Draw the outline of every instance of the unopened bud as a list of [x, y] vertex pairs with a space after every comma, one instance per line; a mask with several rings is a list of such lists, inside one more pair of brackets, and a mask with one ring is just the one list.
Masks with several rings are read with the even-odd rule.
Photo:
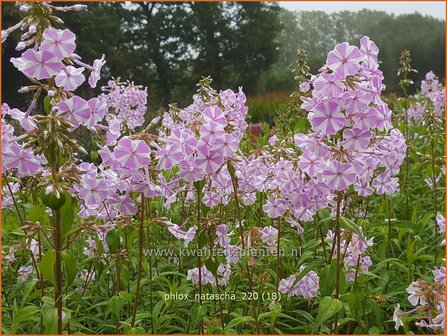
[[28, 32], [31, 34], [35, 33], [37, 29], [35, 25], [33, 24], [29, 26]]
[[159, 116], [153, 119], [152, 120], [150, 123], [150, 125], [154, 125], [158, 123], [160, 121], [161, 117]]
[[25, 42], [22, 41], [18, 43], [15, 49], [18, 51], [20, 51], [26, 48], [26, 46], [27, 46]]
[[81, 146], [79, 146], [78, 149], [82, 154], [86, 155], [89, 153]]
[[53, 191], [53, 186], [49, 185], [51, 186], [47, 186], [45, 190], [45, 195], [49, 196], [48, 195]]
[[18, 91], [18, 93], [24, 93], [32, 91], [31, 87], [29, 86], [23, 86], [25, 87], [21, 87]]
[[20, 6], [19, 9], [21, 12], [27, 12], [29, 10], [29, 6], [25, 4], [24, 4]]
[[87, 10], [88, 6], [87, 5], [77, 4], [71, 7], [74, 9], [72, 10], [77, 11], [82, 11]]
[[2, 30], [1, 33], [1, 41], [2, 43], [5, 42], [9, 35], [9, 34], [6, 30]]
[[56, 93], [52, 90], [48, 90], [48, 91], [47, 93], [48, 97], [53, 97], [55, 94]]

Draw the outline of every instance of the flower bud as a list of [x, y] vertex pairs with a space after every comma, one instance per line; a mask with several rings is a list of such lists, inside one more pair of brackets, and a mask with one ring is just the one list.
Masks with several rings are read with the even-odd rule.
[[48, 90], [47, 94], [49, 98], [50, 97], [53, 97], [55, 94], [54, 90]]
[[18, 93], [22, 93], [31, 92], [32, 90], [33, 89], [29, 86], [23, 86], [25, 87], [21, 87], [18, 91]]
[[36, 26], [33, 24], [29, 26], [28, 32], [31, 34], [35, 33], [37, 30]]
[[24, 4], [20, 6], [19, 9], [21, 12], [25, 12], [29, 11], [29, 6], [26, 4]]
[[9, 34], [6, 30], [2, 30], [1, 33], [1, 41], [2, 43], [5, 42], [9, 35]]
[[18, 43], [15, 49], [15, 50], [20, 51], [26, 48], [27, 44], [24, 42], [22, 41]]
[[159, 116], [153, 119], [152, 120], [150, 123], [150, 125], [155, 125], [160, 121], [161, 117]]
[[77, 4], [71, 7], [74, 9], [72, 10], [77, 11], [82, 11], [87, 10], [88, 6], [87, 5]]
[[49, 185], [51, 186], [47, 186], [45, 190], [45, 195], [49, 195], [53, 190], [53, 186]]

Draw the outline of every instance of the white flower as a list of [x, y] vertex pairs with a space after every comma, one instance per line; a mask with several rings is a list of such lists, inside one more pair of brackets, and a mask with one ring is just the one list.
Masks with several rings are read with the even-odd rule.
[[395, 323], [395, 329], [398, 330], [399, 328], [400, 327], [404, 325], [401, 319], [402, 312], [400, 309], [400, 305], [399, 302], [396, 306], [396, 307], [393, 314], [393, 320]]

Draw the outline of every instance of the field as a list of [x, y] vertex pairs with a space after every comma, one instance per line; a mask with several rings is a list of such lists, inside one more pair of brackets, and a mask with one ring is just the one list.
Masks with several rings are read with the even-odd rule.
[[[16, 48], [20, 56], [2, 60], [14, 64], [16, 76], [26, 76], [28, 84], [19, 91], [30, 98], [27, 109], [18, 109], [14, 100], [2, 103], [2, 334], [440, 334], [445, 332], [445, 88], [441, 75], [428, 72], [421, 84], [415, 87], [410, 52], [402, 51], [397, 75], [400, 90], [385, 94], [378, 46], [366, 35], [354, 44], [344, 42], [332, 45], [319, 72], [311, 74], [306, 53], [300, 50], [293, 72], [295, 83], [289, 92], [250, 96], [241, 87], [216, 90], [211, 76], [189, 86], [197, 88], [188, 105], [169, 104], [169, 108], [148, 112], [148, 102], [151, 98], [147, 87], [105, 74], [106, 55], [89, 63], [78, 55], [76, 35], [68, 28], [59, 28], [58, 13], [85, 10], [82, 4], [61, 8], [49, 3], [20, 3], [21, 23], [2, 31], [2, 39], [21, 36]], [[84, 86], [101, 91], [94, 95], [78, 94]]]

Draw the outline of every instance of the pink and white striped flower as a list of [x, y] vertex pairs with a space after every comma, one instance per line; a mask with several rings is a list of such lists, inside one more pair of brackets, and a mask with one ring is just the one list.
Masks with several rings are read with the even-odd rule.
[[322, 102], [316, 105], [312, 113], [309, 117], [312, 125], [312, 129], [316, 132], [322, 132], [323, 134], [330, 135], [334, 134], [343, 127], [344, 127], [346, 123], [346, 119], [344, 115], [340, 112], [340, 108], [337, 103], [332, 101]]
[[118, 143], [114, 151], [114, 155], [116, 159], [123, 167], [128, 169], [135, 170], [145, 166], [149, 164], [151, 160], [150, 153], [151, 155], [151, 150], [149, 146], [142, 140], [133, 140], [128, 137], [122, 137]]
[[350, 45], [346, 42], [344, 42], [339, 44], [328, 54], [326, 62], [327, 66], [339, 76], [339, 78], [346, 78], [347, 75], [351, 75], [357, 72], [360, 67], [360, 62], [364, 60], [363, 55], [357, 47]]
[[60, 112], [65, 114], [63, 116], [66, 120], [70, 121], [74, 129], [78, 128], [81, 125], [87, 126], [91, 115], [91, 110], [88, 103], [83, 99], [77, 96], [73, 96], [73, 97], [67, 100], [60, 102], [56, 105]]
[[63, 66], [63, 65], [59, 58], [51, 52], [45, 50], [41, 51], [37, 51], [33, 49], [29, 49], [24, 52], [20, 58], [12, 59], [11, 60], [16, 67], [22, 72], [29, 77], [34, 78], [38, 80], [47, 79], [59, 73]]
[[51, 28], [46, 28], [43, 33], [43, 38], [42, 42], [40, 46], [40, 50], [53, 52], [52, 53], [60, 59], [68, 57], [73, 53], [76, 47], [75, 41], [76, 37], [74, 33], [67, 29], [62, 30]]
[[335, 160], [329, 162], [326, 169], [323, 172], [323, 177], [326, 181], [329, 186], [334, 189], [338, 191], [344, 190], [354, 183], [357, 175], [355, 169], [351, 164], [347, 163], [341, 163]]

